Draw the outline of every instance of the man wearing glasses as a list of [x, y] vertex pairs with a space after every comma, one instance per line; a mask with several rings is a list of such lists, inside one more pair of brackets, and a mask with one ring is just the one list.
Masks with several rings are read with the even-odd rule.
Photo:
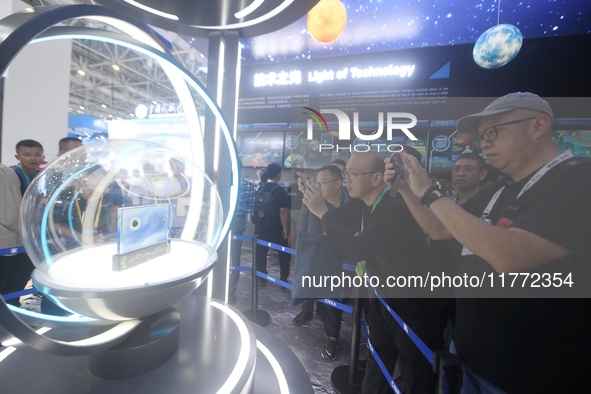
[[479, 189], [481, 180], [482, 182], [487, 176], [486, 164], [483, 158], [473, 153], [466, 153], [459, 156], [452, 169], [452, 183], [453, 187], [457, 193], [453, 198], [457, 203], [461, 205], [470, 199], [473, 198]]
[[[559, 280], [550, 286], [521, 281], [516, 285], [496, 283], [482, 293], [456, 288], [456, 322], [452, 341], [463, 366], [463, 393], [525, 393], [578, 392], [587, 379], [590, 360], [575, 361], [575, 354], [587, 354], [591, 349], [588, 321], [591, 311], [589, 284], [591, 217], [591, 160], [558, 151], [552, 137], [552, 109], [547, 102], [535, 94], [518, 92], [509, 94], [495, 100], [481, 112], [461, 118], [456, 126], [460, 133], [473, 133], [488, 161], [507, 176], [490, 187], [482, 189], [476, 197], [460, 206], [444, 195], [412, 157], [403, 154], [405, 186], [399, 189], [418, 223], [435, 239], [454, 238], [462, 244], [460, 274], [517, 277], [547, 277]], [[387, 159], [385, 178], [389, 183], [396, 172]]]
[[[38, 141], [28, 139], [20, 141], [16, 144], [16, 153], [15, 157], [19, 162], [19, 164], [11, 167], [17, 175], [20, 182], [20, 194], [23, 195], [32, 180], [40, 172], [39, 167], [43, 162], [44, 158], [42, 145]], [[8, 256], [2, 256], [0, 262], [2, 265], [6, 265], [2, 270], [2, 291], [10, 290], [15, 291], [24, 289], [27, 284], [34, 269], [34, 265], [26, 253], [20, 253]], [[8, 198], [5, 194], [6, 200], [1, 200], [3, 205], [3, 209], [11, 211], [10, 216], [14, 218], [16, 223], [18, 223], [18, 208], [20, 204], [20, 199]], [[7, 236], [7, 239], [19, 239], [18, 243], [10, 244], [5, 247], [10, 247], [19, 246], [20, 240], [20, 234], [14, 238]], [[15, 298], [8, 302], [17, 307], [20, 306], [19, 298]], [[4, 194], [8, 191], [8, 187], [3, 191]], [[7, 185], [3, 184], [3, 188]]]
[[[347, 198], [342, 192], [343, 187], [342, 170], [338, 167], [334, 165], [328, 165], [319, 169], [315, 179], [309, 179], [308, 182], [314, 182], [321, 194], [328, 209], [331, 210], [338, 208], [346, 202]], [[342, 311], [317, 302], [316, 307], [316, 311], [323, 322], [326, 336], [328, 340], [321, 352], [321, 356], [326, 360], [331, 361], [335, 359], [339, 346]], [[322, 235], [322, 227], [319, 219], [310, 213], [305, 204], [300, 212], [300, 219], [297, 229], [298, 232], [306, 232], [310, 234]], [[301, 311], [293, 320], [293, 325], [300, 326], [313, 318], [313, 311], [314, 301], [305, 301], [301, 303]], [[312, 264], [322, 264], [324, 256], [316, 252], [315, 255], [310, 259]], [[334, 258], [339, 261], [339, 269], [342, 262], [342, 260], [333, 252]], [[296, 270], [301, 267], [295, 266]]]
[[[344, 173], [349, 198], [344, 205], [334, 210], [329, 210], [324, 203], [320, 190], [314, 185], [310, 185], [304, 192], [303, 202], [315, 216], [321, 218], [322, 230], [334, 249], [343, 255], [346, 261], [352, 264], [361, 263], [356, 266], [366, 269], [359, 276], [377, 278], [382, 285], [377, 290], [385, 301], [424, 342], [433, 351], [442, 347], [442, 329], [440, 319], [440, 311], [445, 302], [439, 299], [418, 299], [413, 289], [408, 287], [387, 287], [386, 278], [397, 276], [426, 275], [428, 271], [435, 272], [435, 265], [422, 230], [413, 219], [402, 198], [390, 196], [389, 189], [384, 182], [384, 156], [376, 151], [354, 153], [347, 163]], [[397, 385], [406, 393], [435, 393], [435, 375], [429, 362], [382, 303], [374, 297], [370, 299], [367, 319], [372, 345], [391, 375], [395, 369], [401, 372], [401, 377], [395, 377]], [[391, 389], [378, 364], [372, 356], [368, 358], [361, 392], [365, 394], [390, 393]], [[367, 296], [375, 290], [369, 288], [361, 292]], [[356, 235], [350, 232], [351, 225], [357, 229]]]
[[21, 183], [21, 192], [22, 196], [33, 179], [39, 172], [39, 167], [44, 161], [44, 153], [42, 145], [39, 142], [29, 139], [19, 141], [16, 145], [16, 153], [15, 157], [19, 162], [19, 164], [11, 167], [18, 175]]

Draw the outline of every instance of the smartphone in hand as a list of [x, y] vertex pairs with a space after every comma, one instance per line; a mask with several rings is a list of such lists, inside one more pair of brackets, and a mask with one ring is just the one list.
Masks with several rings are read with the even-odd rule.
[[308, 188], [308, 183], [307, 185], [308, 179], [308, 177], [306, 176], [301, 176], [302, 184], [304, 188], [304, 190], [307, 190]]
[[404, 166], [399, 151], [392, 154], [391, 158], [394, 164], [396, 174], [390, 191], [390, 195], [395, 197], [397, 194], [400, 181], [402, 175], [404, 170]]

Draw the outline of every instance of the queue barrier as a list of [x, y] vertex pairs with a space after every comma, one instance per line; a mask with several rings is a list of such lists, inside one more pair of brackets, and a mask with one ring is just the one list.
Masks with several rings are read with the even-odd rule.
[[395, 382], [392, 376], [384, 364], [377, 352], [374, 348], [369, 337], [369, 334], [365, 320], [365, 319], [362, 315], [362, 326], [365, 337], [366, 337], [369, 351], [376, 361], [382, 373], [386, 379], [391, 389], [397, 394], [402, 394], [402, 392]]
[[16, 254], [25, 253], [25, 250], [23, 246], [15, 246], [17, 247], [5, 248], [0, 248], [0, 256], [3, 256]]
[[3, 294], [2, 297], [5, 301], [13, 299], [32, 294], [36, 294], [39, 291], [35, 288], [33, 287], [31, 288], [19, 291]]
[[[38, 290], [33, 287], [33, 288], [26, 289], [1, 295], [5, 301], [21, 297], [22, 296], [38, 293]], [[15, 246], [17, 247], [4, 248], [0, 248], [0, 256], [7, 256], [17, 254], [25, 253], [25, 250], [23, 246]]]
[[[352, 307], [334, 300], [324, 298], [326, 299], [318, 299], [317, 301], [341, 310], [352, 315]], [[296, 254], [295, 249], [290, 248], [266, 241], [257, 239], [257, 244], [294, 255]], [[261, 278], [290, 290], [292, 290], [292, 285], [277, 278], [267, 274], [257, 271], [256, 275]], [[244, 266], [231, 266], [230, 269], [233, 270], [247, 272], [252, 272], [252, 267]], [[233, 236], [231, 239], [245, 241], [253, 241], [253, 236]], [[343, 270], [354, 271], [354, 266], [343, 262]]]
[[[458, 383], [449, 388], [445, 376], [448, 370], [458, 374], [459, 359], [437, 352], [433, 352], [421, 339], [384, 300], [378, 293], [376, 289], [373, 290], [378, 299], [413, 342], [431, 365], [438, 376], [438, 393], [444, 393], [459, 392], [461, 378], [451, 379], [449, 380]], [[360, 321], [356, 323], [362, 326], [370, 352], [380, 367], [382, 373], [395, 393], [402, 393], [377, 353], [373, 348], [365, 322], [362, 316], [358, 313]], [[253, 268], [255, 264], [256, 244], [264, 246], [296, 256], [296, 250], [288, 247], [260, 239], [256, 236], [233, 236], [234, 240], [253, 241]], [[351, 306], [340, 303], [331, 299], [318, 299], [317, 301], [338, 309], [355, 316], [354, 310]], [[256, 276], [291, 290], [292, 284], [256, 270]], [[252, 267], [231, 266], [231, 269], [252, 272]], [[343, 263], [343, 270], [355, 271], [355, 266], [347, 263]], [[253, 312], [258, 308], [258, 295], [253, 294]], [[253, 275], [253, 292], [258, 292], [257, 282]], [[358, 359], [350, 370], [349, 376], [355, 371]], [[352, 347], [359, 345], [358, 340], [352, 339]], [[356, 384], [355, 379], [349, 378], [349, 384]], [[459, 371], [461, 375], [461, 367]]]
[[[380, 297], [376, 289], [374, 289], [375, 294], [379, 300], [397, 322], [434, 368], [435, 373], [441, 372], [447, 366], [445, 358], [440, 357], [428, 348], [425, 344], [391, 307]], [[397, 393], [402, 393], [396, 385], [392, 377], [377, 353], [372, 347], [365, 321], [361, 315], [361, 322], [370, 352], [379, 366], [393, 391]], [[248, 241], [253, 241], [253, 256], [256, 252], [255, 243], [283, 252], [295, 255], [297, 250], [288, 247], [263, 240], [259, 240], [258, 237], [246, 236], [233, 236], [233, 240]], [[343, 304], [331, 299], [319, 299], [317, 301], [338, 309], [350, 314], [354, 313], [353, 307]], [[273, 276], [257, 271], [255, 276], [266, 280], [288, 289], [292, 291], [292, 285]], [[33, 294], [39, 292], [34, 288], [23, 290], [2, 295], [5, 300], [8, 300], [26, 295]], [[0, 249], [0, 256], [25, 253], [24, 246], [16, 246], [18, 247], [4, 248]], [[258, 295], [254, 294], [258, 289], [257, 282], [253, 275], [253, 316], [256, 322], [256, 313], [258, 309]], [[232, 266], [231, 269], [241, 271], [248, 271], [252, 272], [252, 267]], [[355, 271], [355, 266], [350, 264], [343, 263], [343, 269], [349, 271]], [[447, 386], [445, 383], [445, 372], [439, 377], [443, 379], [444, 384], [438, 386], [443, 388], [443, 392], [447, 393]], [[450, 363], [452, 367], [457, 367], [455, 360]], [[253, 257], [253, 267], [255, 260]]]

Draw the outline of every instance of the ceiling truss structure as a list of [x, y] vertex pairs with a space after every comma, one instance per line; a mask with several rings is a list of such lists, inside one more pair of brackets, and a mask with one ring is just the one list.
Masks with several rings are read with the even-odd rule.
[[[125, 47], [94, 40], [74, 40], [72, 48], [70, 91], [70, 113], [83, 113], [105, 119], [134, 117], [135, 108], [140, 104], [146, 105], [155, 104], [174, 103], [178, 102], [178, 98], [165, 73], [156, 61]], [[192, 71], [203, 83], [206, 76], [201, 70], [205, 61], [200, 61], [194, 50], [178, 49], [172, 51], [176, 58], [186, 69]], [[117, 71], [114, 66], [118, 67]]]
[[[139, 105], [178, 103], [178, 98], [166, 74], [155, 60], [126, 47], [96, 40], [76, 39], [72, 41], [69, 114], [84, 114], [106, 120], [135, 118], [135, 108]], [[177, 34], [155, 28], [154, 29], [172, 44], [171, 53], [180, 64], [205, 84], [207, 64], [207, 58]], [[113, 27], [97, 22], [83, 19], [63, 23], [69, 26], [82, 26], [113, 31]], [[25, 0], [27, 4], [34, 6], [54, 4], [71, 4], [76, 2], [65, 0]], [[78, 3], [92, 4], [92, 1], [78, 1]], [[197, 99], [197, 106], [203, 105]]]

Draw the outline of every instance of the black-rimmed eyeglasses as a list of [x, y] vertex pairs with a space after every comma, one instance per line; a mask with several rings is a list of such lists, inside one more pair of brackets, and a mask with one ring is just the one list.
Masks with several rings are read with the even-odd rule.
[[28, 159], [33, 157], [37, 159], [45, 157], [44, 156], [44, 154], [40, 153], [34, 153], [24, 152], [26, 153], [18, 154], [18, 155], [22, 157], [24, 157]]
[[498, 138], [498, 128], [500, 127], [523, 122], [537, 118], [537, 116], [532, 116], [498, 124], [487, 127], [481, 134], [476, 135], [473, 139], [474, 143], [480, 145], [483, 139], [490, 142]]
[[336, 182], [338, 179], [324, 181], [320, 181], [316, 179], [314, 179], [315, 184], [322, 186], [326, 184], [333, 183], [331, 182]]
[[356, 177], [360, 175], [372, 174], [377, 173], [377, 171], [365, 172], [361, 173], [357, 173], [350, 171], [345, 170], [343, 173], [345, 179], [348, 178], [352, 180]]

